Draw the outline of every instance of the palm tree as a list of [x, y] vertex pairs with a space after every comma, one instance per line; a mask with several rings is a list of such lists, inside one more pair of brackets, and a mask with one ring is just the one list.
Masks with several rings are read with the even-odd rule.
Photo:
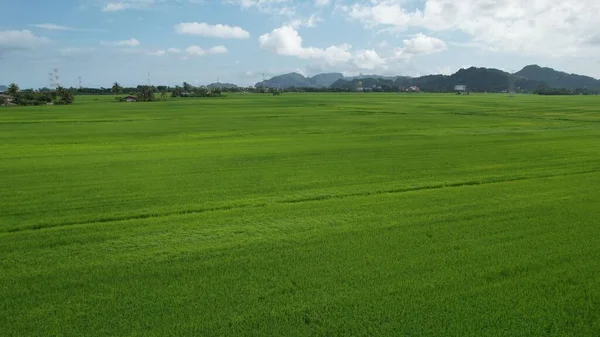
[[192, 88], [192, 87], [189, 83], [185, 82], [182, 83], [184, 84], [182, 84], [184, 92], [189, 93], [190, 93], [190, 92]]
[[120, 94], [122, 90], [122, 88], [118, 82], [115, 82], [112, 87], [112, 91], [116, 94]]
[[9, 86], [7, 91], [9, 95], [13, 96], [13, 97], [17, 95], [20, 89], [19, 86], [15, 83], [11, 83]]

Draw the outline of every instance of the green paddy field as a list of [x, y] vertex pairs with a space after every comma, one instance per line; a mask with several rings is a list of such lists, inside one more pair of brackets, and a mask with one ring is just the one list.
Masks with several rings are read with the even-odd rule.
[[114, 103], [112, 97], [80, 96], [72, 106], [0, 108], [0, 336], [530, 336], [600, 336], [600, 96], [543, 97], [502, 95], [286, 94], [279, 96], [239, 94], [220, 99], [188, 99], [150, 103]]

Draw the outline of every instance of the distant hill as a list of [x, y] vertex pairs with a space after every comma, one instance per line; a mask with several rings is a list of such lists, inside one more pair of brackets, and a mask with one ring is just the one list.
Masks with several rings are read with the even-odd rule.
[[541, 67], [537, 65], [530, 65], [525, 67], [514, 75], [527, 79], [541, 82], [545, 82], [548, 86], [556, 88], [566, 88], [570, 89], [583, 88], [587, 88], [600, 89], [600, 80], [587, 76], [572, 74], [555, 70], [547, 67]]
[[347, 80], [362, 79], [378, 79], [395, 80], [402, 77], [408, 78], [405, 76], [385, 76], [373, 74], [371, 75], [362, 75], [347, 77], [343, 78]]
[[566, 88], [571, 90], [580, 89], [587, 89], [597, 92], [600, 88], [600, 80], [591, 77], [557, 71], [551, 68], [544, 68], [537, 65], [530, 65], [513, 74], [497, 69], [472, 67], [459, 70], [455, 73], [450, 75], [428, 75], [419, 77], [368, 75], [362, 75], [350, 77], [345, 77], [340, 73], [325, 73], [310, 77], [306, 77], [298, 73], [280, 75], [256, 84], [257, 87], [263, 86], [283, 89], [290, 88], [330, 88], [338, 90], [356, 90], [361, 87], [366, 90], [375, 89], [382, 91], [397, 91], [417, 85], [421, 91], [432, 92], [453, 92], [455, 84], [465, 84], [470, 92], [505, 92], [509, 91], [530, 92], [540, 88]]
[[298, 73], [290, 73], [273, 77], [273, 78], [257, 83], [254, 87], [259, 87], [263, 86], [283, 89], [286, 88], [298, 87], [313, 88], [323, 88], [330, 87], [335, 81], [344, 77], [341, 73], [327, 73], [321, 74], [311, 77], [306, 77]]
[[522, 91], [531, 91], [539, 85], [539, 82], [516, 77], [509, 73], [497, 69], [489, 68], [480, 68], [472, 67], [467, 69], [462, 69], [451, 75], [430, 75], [412, 78], [410, 77], [395, 77], [395, 79], [387, 77], [357, 78], [350, 80], [344, 79], [336, 81], [332, 86], [332, 88], [351, 90], [361, 87], [365, 89], [377, 88], [381, 88], [385, 91], [389, 88], [396, 88], [399, 90], [413, 86], [418, 86], [422, 91], [433, 92], [453, 92], [455, 84], [465, 84], [470, 92], [496, 92], [507, 91], [512, 89]]
[[254, 87], [265, 87], [282, 88], [280, 89], [295, 87], [311, 87], [311, 86], [307, 79], [302, 75], [298, 73], [290, 73], [273, 77], [273, 78], [257, 83]]
[[4, 85], [0, 85], [0, 92], [6, 92], [8, 89], [8, 87]]
[[212, 88], [228, 88], [226, 89], [234, 88], [238, 88], [238, 86], [234, 84], [230, 83], [212, 83], [208, 85], [207, 86], [207, 87]]
[[319, 74], [309, 78], [307, 78], [308, 82], [316, 87], [329, 87], [336, 81], [342, 78], [344, 78], [343, 74], [339, 73], [326, 73], [322, 74]]
[[539, 82], [517, 77], [507, 72], [492, 68], [480, 68], [473, 67], [466, 69], [461, 69], [454, 74], [447, 77], [444, 82], [444, 86], [448, 89], [452, 89], [457, 84], [466, 84], [469, 91], [480, 92], [499, 92], [511, 90], [522, 91], [532, 91], [540, 84]]

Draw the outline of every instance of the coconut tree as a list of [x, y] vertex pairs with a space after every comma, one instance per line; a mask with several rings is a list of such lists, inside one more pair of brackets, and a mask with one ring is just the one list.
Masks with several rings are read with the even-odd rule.
[[190, 84], [186, 82], [182, 82], [184, 83], [182, 84], [184, 92], [188, 93], [189, 94], [192, 90], [192, 85], [190, 85]]
[[118, 82], [115, 82], [112, 87], [112, 92], [116, 94], [120, 94], [122, 90], [122, 88]]

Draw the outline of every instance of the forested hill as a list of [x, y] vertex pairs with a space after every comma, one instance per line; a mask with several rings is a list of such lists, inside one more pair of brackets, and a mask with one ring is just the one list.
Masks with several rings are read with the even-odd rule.
[[238, 88], [238, 86], [234, 84], [230, 83], [222, 83], [218, 82], [220, 83], [212, 83], [206, 86], [209, 88], [224, 88], [228, 89], [233, 88]]
[[541, 82], [545, 82], [548, 86], [558, 88], [565, 88], [572, 89], [581, 88], [600, 89], [600, 81], [592, 77], [558, 71], [551, 68], [543, 67], [536, 65], [531, 65], [525, 67], [514, 75], [518, 76], [518, 77]]
[[420, 90], [430, 92], [450, 92], [454, 90], [454, 86], [460, 84], [466, 85], [469, 91], [478, 92], [496, 92], [517, 90], [522, 91], [532, 91], [541, 83], [522, 78], [518, 78], [511, 74], [497, 69], [472, 67], [467, 69], [461, 69], [457, 72], [451, 75], [430, 75], [412, 78], [408, 77], [400, 77], [394, 80], [380, 79], [355, 79], [350, 81], [342, 80], [336, 81], [331, 88], [350, 90], [361, 87], [366, 88], [381, 87], [385, 89], [389, 87], [401, 89], [416, 86], [420, 88]]
[[290, 73], [288, 74], [280, 75], [258, 83], [254, 87], [263, 87], [278, 88], [282, 89], [295, 87], [314, 88], [326, 88], [331, 86], [336, 81], [345, 77], [340, 73], [327, 73], [321, 74], [311, 77], [306, 77], [298, 73]]
[[432, 92], [451, 92], [457, 84], [465, 84], [470, 92], [503, 92], [507, 91], [530, 92], [546, 88], [584, 89], [594, 91], [600, 90], [600, 81], [591, 77], [561, 72], [550, 68], [545, 68], [535, 65], [530, 65], [513, 74], [498, 69], [473, 67], [466, 69], [461, 69], [452, 75], [428, 75], [419, 77], [367, 75], [354, 77], [345, 77], [341, 74], [337, 73], [320, 74], [313, 77], [306, 77], [297, 73], [284, 74], [256, 84], [257, 87], [268, 87], [284, 89], [291, 88], [325, 88], [329, 87], [336, 90], [355, 90], [376, 88], [383, 91], [396, 91], [415, 86], [419, 87], [421, 91]]

